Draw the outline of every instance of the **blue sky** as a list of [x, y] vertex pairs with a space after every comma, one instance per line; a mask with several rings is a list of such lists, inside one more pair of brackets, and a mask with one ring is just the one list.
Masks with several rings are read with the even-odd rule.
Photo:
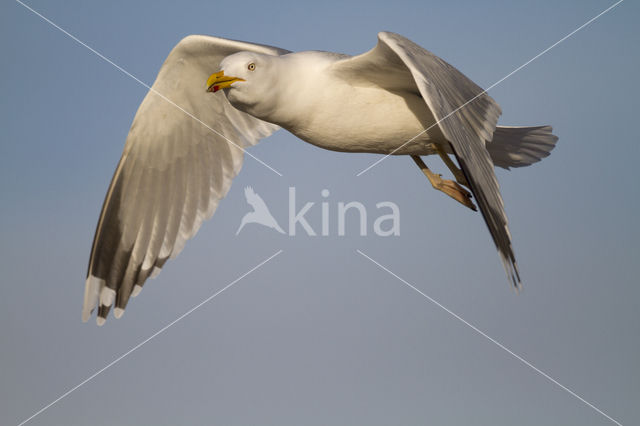
[[[503, 109], [500, 125], [552, 124], [560, 140], [550, 157], [528, 169], [497, 170], [525, 288], [519, 296], [510, 291], [497, 254], [481, 217], [433, 190], [409, 158], [390, 158], [360, 177], [354, 176], [380, 157], [322, 151], [280, 130], [250, 151], [283, 173], [281, 178], [249, 158], [216, 213], [178, 257], [130, 303], [124, 317], [100, 327], [79, 321], [86, 265], [100, 207], [132, 119], [146, 89], [14, 1], [0, 5], [0, 43], [2, 47], [0, 177], [0, 342], [0, 424], [17, 424], [279, 250], [280, 255], [29, 422], [34, 425], [62, 424], [379, 425], [551, 425], [560, 424], [605, 425], [614, 423], [528, 367], [357, 253], [362, 251], [624, 425], [640, 420], [639, 288], [636, 269], [640, 255], [640, 208], [636, 162], [640, 152], [636, 128], [639, 6], [628, 0], [490, 91]], [[33, 2], [26, 3], [146, 83], [151, 83], [168, 52], [185, 35], [198, 33], [269, 44], [296, 51], [318, 49], [357, 55], [373, 47], [378, 30], [396, 31], [446, 59], [484, 88], [489, 86], [612, 4], [606, 1], [540, 2], [241, 2]], [[359, 236], [355, 225], [345, 237], [290, 237], [255, 225], [234, 236], [241, 218], [248, 210], [242, 189], [249, 184], [264, 198], [277, 220], [286, 223], [289, 187], [296, 186], [298, 200], [322, 203], [321, 190], [328, 189], [332, 212], [340, 201], [357, 200], [370, 207], [381, 201], [394, 201], [402, 211], [400, 237]], [[307, 217], [319, 229], [320, 207]], [[436, 170], [444, 170], [437, 160], [426, 159]]]

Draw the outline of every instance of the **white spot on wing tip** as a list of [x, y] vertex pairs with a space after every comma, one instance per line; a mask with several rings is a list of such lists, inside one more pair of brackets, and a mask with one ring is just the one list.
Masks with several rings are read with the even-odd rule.
[[98, 316], [96, 320], [97, 325], [100, 326], [104, 325], [104, 324], [106, 321], [106, 319]]
[[161, 268], [154, 266], [154, 267], [150, 275], [150, 279], [151, 277], [152, 279], [158, 276], [158, 275], [161, 271]]
[[135, 297], [139, 295], [142, 289], [142, 286], [136, 284], [133, 288], [132, 292], [131, 293], [131, 297]]
[[85, 285], [85, 290], [83, 306], [82, 313], [82, 319], [84, 323], [91, 317], [91, 313], [98, 303], [99, 298], [100, 290], [104, 285], [105, 281], [94, 276], [90, 275], [87, 279]]
[[100, 294], [100, 304], [104, 306], [110, 306], [112, 305], [115, 298], [116, 292], [112, 289], [107, 287], [103, 287]]
[[123, 315], [124, 311], [124, 309], [116, 307], [114, 310], [114, 316], [117, 320], [118, 319]]

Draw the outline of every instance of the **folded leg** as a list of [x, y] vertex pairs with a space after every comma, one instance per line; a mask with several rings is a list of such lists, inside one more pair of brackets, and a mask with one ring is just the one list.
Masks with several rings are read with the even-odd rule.
[[441, 175], [431, 172], [421, 158], [415, 154], [410, 156], [427, 177], [434, 188], [443, 192], [462, 204], [471, 209], [477, 212], [477, 208], [471, 200], [472, 194], [457, 183], [451, 180], [445, 180], [441, 178]]
[[464, 174], [461, 169], [459, 169], [451, 159], [443, 148], [439, 144], [434, 144], [436, 150], [443, 161], [447, 166], [454, 176], [459, 184], [469, 187], [469, 185]]

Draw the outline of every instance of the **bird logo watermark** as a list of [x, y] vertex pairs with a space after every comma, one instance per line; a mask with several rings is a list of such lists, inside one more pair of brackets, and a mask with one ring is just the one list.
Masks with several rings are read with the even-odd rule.
[[[244, 215], [236, 233], [237, 236], [248, 224], [258, 224], [274, 230], [283, 235], [296, 236], [299, 227], [309, 236], [325, 236], [336, 235], [330, 226], [331, 220], [332, 205], [327, 199], [330, 194], [329, 189], [323, 189], [320, 194], [323, 199], [320, 203], [321, 215], [320, 233], [316, 232], [318, 225], [314, 228], [306, 215], [312, 210], [316, 202], [310, 201], [298, 209], [296, 202], [296, 187], [289, 187], [288, 212], [288, 229], [286, 233], [271, 212], [262, 197], [256, 193], [252, 187], [247, 186], [244, 191], [245, 197], [252, 210]], [[363, 203], [358, 201], [342, 202], [336, 203], [335, 214], [337, 228], [337, 236], [345, 236], [347, 232], [346, 227], [348, 214], [352, 216], [351, 224], [355, 214], [358, 221], [358, 231], [360, 236], [367, 236], [372, 230], [374, 235], [384, 237], [400, 235], [400, 209], [396, 203], [389, 201], [383, 201], [375, 204], [376, 216], [370, 231], [368, 219], [373, 215], [368, 213], [367, 206]]]
[[240, 225], [236, 233], [238, 235], [245, 225], [251, 223], [256, 223], [273, 229], [282, 234], [285, 233], [271, 213], [263, 199], [254, 191], [252, 187], [247, 186], [244, 192], [247, 203], [253, 208], [253, 211], [246, 213], [243, 217]]

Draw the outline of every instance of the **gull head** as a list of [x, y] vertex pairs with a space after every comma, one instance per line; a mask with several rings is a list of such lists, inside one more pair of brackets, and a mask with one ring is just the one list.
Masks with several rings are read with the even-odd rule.
[[216, 92], [222, 89], [228, 100], [234, 107], [257, 117], [264, 116], [273, 108], [276, 102], [275, 96], [278, 91], [278, 57], [252, 52], [238, 52], [223, 59], [220, 64], [220, 71], [211, 74], [206, 83], [208, 92]]

